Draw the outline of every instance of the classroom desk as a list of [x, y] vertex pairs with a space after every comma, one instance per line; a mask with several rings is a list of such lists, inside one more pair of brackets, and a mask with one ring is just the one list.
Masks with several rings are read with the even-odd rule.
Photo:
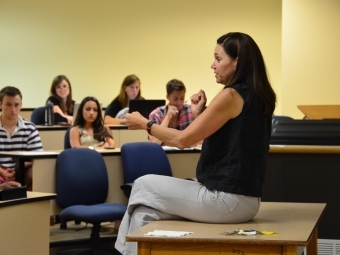
[[[66, 131], [69, 127], [65, 126], [46, 126], [36, 125], [37, 129], [41, 138], [44, 150], [64, 150], [64, 138]], [[128, 130], [126, 125], [109, 125], [113, 135], [115, 143], [115, 148], [120, 148], [124, 143], [131, 142], [144, 141], [148, 141], [148, 136], [145, 130]]]
[[[29, 159], [33, 160], [32, 177], [32, 191], [47, 192], [51, 193], [55, 192], [56, 187], [55, 182], [55, 171], [56, 159], [60, 152], [61, 151], [43, 151], [41, 152], [0, 152], [0, 157], [12, 157], [17, 163], [17, 165], [23, 165], [23, 161]], [[127, 199], [120, 188], [120, 186], [124, 183], [123, 178], [123, 172], [120, 154], [120, 148], [108, 149], [96, 150], [101, 153], [104, 159], [108, 171], [109, 187], [108, 196], [106, 202], [113, 202], [127, 204]], [[169, 159], [173, 174], [174, 177], [183, 178], [194, 177], [196, 166], [200, 152], [196, 150], [186, 150], [182, 151], [178, 150], [173, 150], [171, 151], [166, 151]], [[60, 209], [52, 200], [51, 207], [51, 215], [59, 215]], [[17, 171], [20, 172], [19, 168]]]
[[50, 200], [55, 198], [55, 194], [42, 193], [36, 192], [27, 192], [27, 198], [3, 201], [0, 201], [0, 216], [1, 220], [0, 243], [1, 243], [0, 248], [1, 254], [20, 255], [25, 254], [44, 255], [49, 254], [50, 230]]
[[[317, 224], [326, 204], [296, 203], [270, 203], [262, 202], [259, 212], [252, 221], [240, 224], [209, 224], [185, 221], [154, 221], [126, 236], [126, 242], [138, 242], [138, 255], [155, 254], [171, 255], [176, 254], [186, 255], [193, 254], [221, 254], [225, 255], [244, 254], [273, 254], [296, 255], [299, 246], [306, 246], [307, 255], [317, 255]], [[270, 235], [241, 236], [237, 235], [224, 235], [223, 231], [231, 231], [237, 229], [254, 229], [260, 231], [276, 231], [278, 234]], [[144, 235], [155, 230], [182, 231], [194, 232], [189, 235], [175, 238], [165, 237], [151, 237]]]
[[305, 115], [305, 118], [313, 120], [318, 119], [340, 119], [340, 105], [297, 105], [298, 109]]

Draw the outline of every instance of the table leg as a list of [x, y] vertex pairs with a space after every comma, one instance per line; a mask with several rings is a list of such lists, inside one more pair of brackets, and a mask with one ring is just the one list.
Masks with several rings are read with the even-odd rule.
[[317, 228], [315, 227], [314, 231], [313, 231], [308, 244], [306, 248], [307, 255], [316, 255], [318, 254], [317, 241]]
[[285, 255], [297, 255], [297, 246], [283, 246], [283, 249], [282, 254]]
[[150, 243], [144, 242], [138, 242], [138, 255], [150, 255], [151, 253], [151, 249], [150, 251], [151, 246]]

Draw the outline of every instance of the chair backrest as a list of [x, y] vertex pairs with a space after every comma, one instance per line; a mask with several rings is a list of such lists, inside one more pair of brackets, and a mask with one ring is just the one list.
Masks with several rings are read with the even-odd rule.
[[32, 112], [31, 117], [31, 122], [35, 124], [36, 125], [44, 125], [45, 123], [45, 107], [37, 107], [39, 108], [35, 108]]
[[70, 129], [69, 127], [65, 133], [64, 138], [64, 149], [68, 149], [72, 148], [70, 142], [70, 132], [71, 126]]
[[276, 119], [273, 123], [272, 127], [272, 131], [270, 140], [270, 144], [278, 144], [301, 145], [340, 145], [340, 120], [308, 120], [304, 119], [302, 120]]
[[106, 116], [110, 108], [110, 105], [108, 105], [105, 110], [104, 112], [104, 116], [105, 118], [105, 114]]
[[108, 178], [106, 166], [103, 158], [99, 152], [85, 148], [72, 148], [67, 150], [62, 151], [57, 158], [56, 163], [56, 202], [59, 207], [64, 208], [74, 205], [90, 205], [104, 203], [107, 197], [108, 189]]
[[121, 154], [124, 176], [124, 183], [133, 183], [135, 179], [147, 174], [156, 174], [161, 175], [172, 176], [171, 167], [167, 156], [165, 152], [162, 147], [158, 144], [149, 142], [134, 142], [132, 143], [126, 143], [122, 145], [121, 150]]
[[287, 122], [294, 121], [294, 119], [292, 117], [280, 115], [275, 115], [273, 116], [272, 117], [272, 125], [274, 125], [279, 121], [285, 121]]

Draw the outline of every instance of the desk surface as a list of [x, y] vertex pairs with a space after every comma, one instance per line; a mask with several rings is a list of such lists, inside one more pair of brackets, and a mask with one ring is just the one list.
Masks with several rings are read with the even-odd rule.
[[[340, 154], [340, 146], [314, 146], [308, 145], [270, 145], [269, 153], [305, 153], [310, 154], [308, 153], [315, 154]], [[59, 155], [62, 150], [45, 150], [43, 151], [18, 151], [4, 152], [0, 152], [0, 157], [30, 158], [55, 158]], [[175, 148], [171, 150], [168, 148], [164, 150], [168, 154], [175, 154], [196, 153], [200, 153], [201, 148], [202, 147], [198, 146], [194, 149], [186, 150], [179, 150]], [[120, 148], [113, 149], [97, 149], [97, 151], [103, 155], [120, 155]]]
[[[209, 224], [185, 221], [154, 221], [132, 233], [126, 236], [126, 241], [139, 242], [163, 242], [196, 243], [254, 244], [265, 245], [279, 245], [302, 246], [307, 246], [313, 232], [324, 209], [327, 204], [307, 203], [284, 203], [262, 202], [260, 209], [256, 217], [250, 222], [239, 224]], [[243, 236], [239, 235], [227, 235], [221, 234], [225, 231], [230, 231], [236, 229], [252, 229], [260, 231], [276, 231], [278, 234], [270, 235]], [[193, 232], [193, 234], [177, 238], [161, 237], [152, 237], [143, 235], [155, 230], [178, 231], [186, 231]]]
[[[72, 127], [70, 126], [54, 125], [50, 126], [42, 125], [36, 125], [36, 127], [38, 131], [45, 130], [66, 130]], [[106, 125], [111, 129], [128, 129], [127, 125]]]
[[298, 109], [309, 119], [340, 119], [340, 105], [297, 105]]
[[16, 199], [10, 200], [0, 201], [0, 207], [1, 207], [20, 204], [34, 202], [42, 201], [46, 200], [50, 200], [55, 198], [56, 194], [52, 193], [48, 193], [36, 192], [27, 191], [27, 197], [25, 198]]
[[[64, 150], [44, 150], [42, 151], [16, 151], [4, 152], [0, 152], [0, 157], [5, 157], [22, 158], [26, 159], [31, 158], [55, 158]], [[181, 153], [179, 154], [194, 153], [200, 153], [200, 150], [194, 149], [178, 150], [180, 149], [174, 148], [172, 149], [168, 148], [164, 151], [168, 154], [176, 154]], [[104, 155], [120, 155], [121, 153], [121, 148], [107, 149], [102, 148], [104, 149], [94, 149], [97, 151], [101, 154]], [[339, 147], [339, 154], [340, 152], [340, 145]]]
[[[340, 146], [327, 146], [307, 145], [270, 145], [270, 148], [269, 153], [295, 153], [300, 154], [298, 153], [311, 154], [340, 154]], [[196, 145], [195, 150], [201, 150], [201, 146], [197, 146]]]

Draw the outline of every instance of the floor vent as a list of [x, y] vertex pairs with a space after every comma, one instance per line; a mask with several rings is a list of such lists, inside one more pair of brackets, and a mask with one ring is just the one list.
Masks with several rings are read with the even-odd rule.
[[324, 239], [318, 239], [318, 254], [321, 255], [340, 255], [340, 240]]

